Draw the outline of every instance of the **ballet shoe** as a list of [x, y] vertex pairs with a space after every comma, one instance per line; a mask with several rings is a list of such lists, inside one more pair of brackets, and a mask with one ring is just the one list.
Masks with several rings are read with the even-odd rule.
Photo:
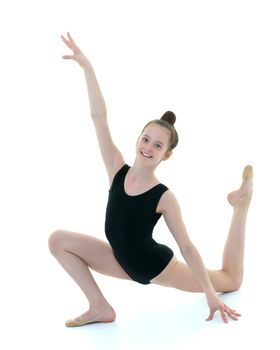
[[68, 327], [78, 327], [86, 324], [88, 323], [84, 323], [79, 321], [75, 319], [69, 319], [71, 320], [67, 320], [65, 323], [65, 326]]
[[106, 320], [99, 320], [103, 318], [108, 311], [107, 309], [104, 313], [98, 316], [88, 320], [84, 322], [80, 321], [79, 321], [76, 319], [70, 319], [65, 322], [65, 326], [68, 327], [78, 327], [90, 324], [97, 323], [110, 323], [114, 321], [116, 319], [114, 318]]
[[247, 165], [247, 167], [246, 165], [243, 171], [242, 177], [244, 181], [252, 181], [253, 177], [253, 169], [251, 165]]
[[98, 321], [98, 319], [94, 318], [95, 319], [91, 319], [85, 322], [82, 322], [75, 319], [71, 319], [65, 322], [65, 326], [68, 327], [78, 327], [90, 324], [97, 323], [105, 323], [114, 322], [112, 321]]
[[253, 191], [253, 169], [251, 165], [246, 165], [243, 171], [242, 176], [243, 181], [239, 190], [229, 193], [227, 197], [229, 202], [232, 206], [236, 206], [238, 204], [248, 206], [250, 203]]

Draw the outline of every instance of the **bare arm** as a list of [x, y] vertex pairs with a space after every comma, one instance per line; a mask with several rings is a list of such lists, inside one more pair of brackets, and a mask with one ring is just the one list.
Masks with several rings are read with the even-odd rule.
[[90, 62], [76, 44], [70, 34], [67, 32], [67, 39], [63, 36], [61, 36], [62, 40], [73, 53], [72, 55], [64, 55], [62, 58], [76, 60], [83, 69], [86, 82], [90, 106], [90, 110], [96, 133], [101, 153], [110, 181], [111, 182], [115, 174], [124, 164], [123, 156], [113, 142], [107, 120], [107, 114], [105, 102], [101, 91], [93, 68]]
[[217, 297], [216, 292], [211, 282], [201, 257], [198, 251], [191, 241], [188, 234], [181, 215], [181, 211], [177, 200], [171, 191], [166, 191], [163, 195], [158, 206], [158, 211], [163, 213], [167, 225], [170, 231], [173, 235], [180, 249], [180, 251], [186, 262], [194, 274], [205, 293], [208, 305], [210, 309], [210, 313], [208, 320], [212, 319], [214, 313], [219, 309], [225, 322], [224, 311], [229, 308]]
[[184, 259], [195, 275], [198, 281], [205, 292], [207, 297], [208, 296], [215, 294], [215, 291], [210, 280], [201, 257], [198, 251], [191, 241], [188, 234], [181, 215], [181, 211], [178, 203], [174, 195], [171, 191], [167, 191], [162, 198], [161, 203], [160, 203], [163, 207], [162, 211], [167, 225], [170, 231], [173, 235], [180, 249], [180, 251]]

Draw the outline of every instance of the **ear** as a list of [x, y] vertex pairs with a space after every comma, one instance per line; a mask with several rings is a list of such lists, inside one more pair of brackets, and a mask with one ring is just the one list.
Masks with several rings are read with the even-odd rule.
[[171, 151], [173, 150], [168, 150], [165, 154], [163, 158], [161, 159], [164, 160], [164, 161], [169, 159], [171, 156], [173, 152]]

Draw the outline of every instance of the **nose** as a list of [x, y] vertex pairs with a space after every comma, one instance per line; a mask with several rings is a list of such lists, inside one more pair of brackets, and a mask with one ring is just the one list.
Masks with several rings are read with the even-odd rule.
[[147, 144], [149, 145], [145, 145], [144, 149], [148, 152], [151, 153], [152, 149], [152, 148], [151, 144]]

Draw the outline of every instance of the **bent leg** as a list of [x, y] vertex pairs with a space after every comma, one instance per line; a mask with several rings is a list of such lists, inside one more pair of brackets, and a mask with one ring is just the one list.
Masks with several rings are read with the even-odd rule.
[[122, 279], [131, 279], [118, 263], [114, 256], [111, 246], [106, 242], [92, 236], [74, 232], [62, 230], [57, 230], [49, 237], [49, 245], [51, 253], [57, 258], [64, 252], [67, 252], [78, 257], [89, 267], [95, 271], [100, 273], [106, 275]]
[[[83, 322], [96, 318], [98, 314], [103, 315], [98, 322], [106, 322], [113, 321], [115, 317], [114, 311], [100, 290], [89, 269], [90, 268], [100, 273], [122, 279], [131, 279], [121, 267], [114, 257], [112, 250], [109, 244], [95, 237], [68, 231], [58, 230], [53, 233], [49, 239], [49, 247], [51, 252], [61, 265], [79, 286], [83, 291], [89, 302], [90, 307], [88, 312], [80, 316], [79, 321]], [[110, 310], [104, 316], [104, 310]]]

